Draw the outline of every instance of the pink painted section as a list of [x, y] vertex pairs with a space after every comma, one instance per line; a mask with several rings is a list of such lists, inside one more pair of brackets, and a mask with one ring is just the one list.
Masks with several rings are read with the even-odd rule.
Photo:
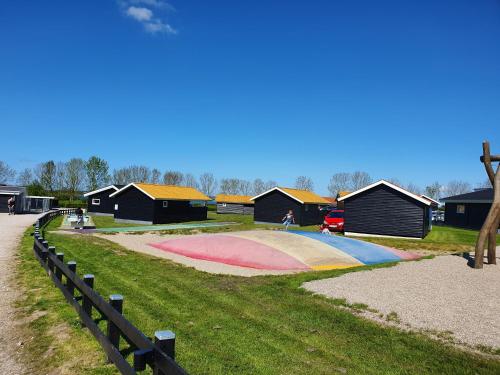
[[251, 240], [224, 235], [212, 235], [208, 236], [195, 236], [184, 238], [173, 239], [158, 243], [151, 243], [149, 245], [158, 249], [169, 252], [192, 258], [211, 261], [243, 267], [268, 270], [311, 270], [308, 266], [296, 259], [278, 250], [260, 243]]
[[420, 255], [413, 253], [396, 249], [384, 246], [383, 246], [385, 249], [391, 252], [397, 256], [404, 260], [414, 260], [419, 259], [422, 257]]

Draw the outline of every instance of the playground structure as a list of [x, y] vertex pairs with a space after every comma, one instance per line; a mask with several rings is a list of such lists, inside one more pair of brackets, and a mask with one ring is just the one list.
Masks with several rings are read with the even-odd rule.
[[[493, 187], [494, 195], [492, 205], [484, 223], [481, 229], [476, 243], [474, 268], [479, 269], [483, 267], [484, 248], [487, 240], [488, 242], [488, 249], [487, 254], [488, 264], [496, 264], [496, 237], [499, 225], [500, 225], [500, 155], [490, 155], [490, 146], [488, 141], [483, 141], [483, 154], [480, 158], [480, 160], [484, 165], [489, 179]], [[495, 172], [492, 165], [493, 162], [498, 162], [498, 164]]]
[[314, 271], [356, 267], [360, 266], [417, 259], [418, 255], [354, 239], [337, 236], [331, 236], [316, 232], [255, 230], [217, 234], [210, 234], [186, 236], [170, 239], [159, 242], [150, 242], [149, 246], [164, 252], [176, 254], [188, 258], [218, 263], [245, 268], [273, 271]]

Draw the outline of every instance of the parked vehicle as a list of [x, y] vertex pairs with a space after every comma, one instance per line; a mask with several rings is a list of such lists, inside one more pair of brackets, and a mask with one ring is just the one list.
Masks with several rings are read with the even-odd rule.
[[332, 210], [325, 216], [323, 225], [328, 226], [329, 231], [343, 231], [344, 229], [344, 210]]

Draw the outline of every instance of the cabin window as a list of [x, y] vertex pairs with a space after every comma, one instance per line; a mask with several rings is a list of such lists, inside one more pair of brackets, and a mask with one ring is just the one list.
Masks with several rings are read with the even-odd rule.
[[163, 201], [163, 207], [166, 208], [168, 207], [168, 201]]
[[118, 204], [115, 204], [114, 206], [114, 210], [118, 210]]
[[460, 214], [464, 214], [465, 212], [465, 205], [461, 204], [457, 205], [456, 213]]
[[[206, 206], [206, 202], [204, 201], [190, 201], [189, 203], [190, 207], [204, 207]], [[225, 204], [222, 205], [225, 207]]]
[[222, 203], [222, 207], [226, 207], [228, 205], [226, 203]]
[[96, 198], [93, 198], [92, 201], [92, 205], [100, 205], [100, 199]]
[[305, 207], [305, 211], [308, 212], [309, 210], [309, 206], [311, 205], [306, 204]]

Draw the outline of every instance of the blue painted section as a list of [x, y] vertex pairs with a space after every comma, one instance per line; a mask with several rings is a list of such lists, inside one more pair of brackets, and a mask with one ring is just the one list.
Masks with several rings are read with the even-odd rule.
[[382, 247], [378, 245], [350, 238], [333, 235], [327, 235], [316, 232], [294, 231], [289, 231], [289, 232], [320, 241], [336, 248], [348, 254], [366, 265], [389, 262], [400, 261], [401, 258]]

